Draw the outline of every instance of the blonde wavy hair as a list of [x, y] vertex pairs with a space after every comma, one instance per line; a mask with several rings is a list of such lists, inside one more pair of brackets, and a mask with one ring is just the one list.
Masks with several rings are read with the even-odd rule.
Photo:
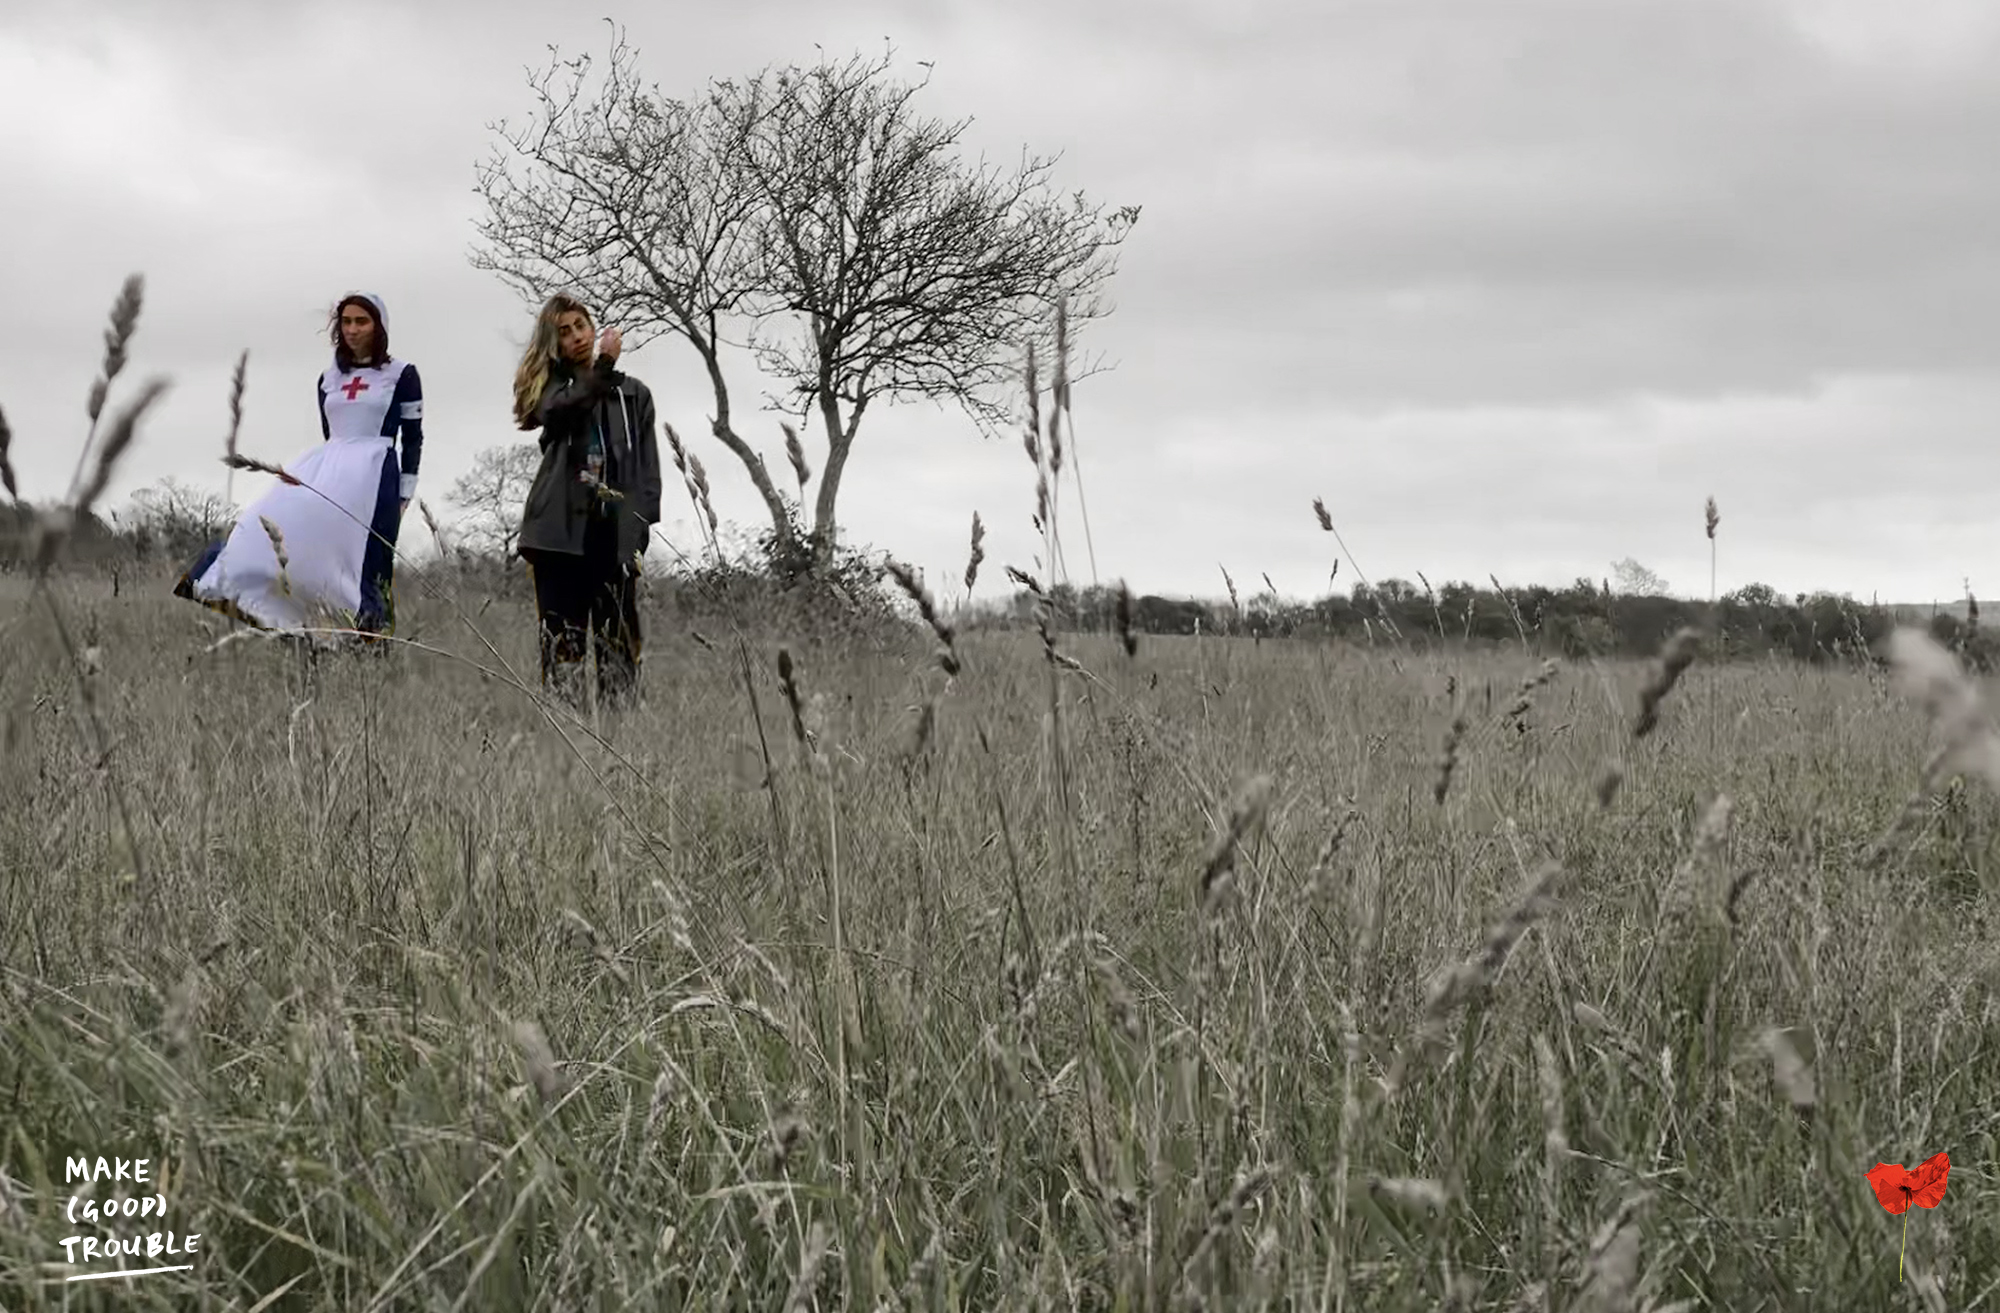
[[558, 321], [562, 315], [572, 312], [582, 313], [594, 336], [596, 323], [588, 308], [578, 299], [565, 293], [557, 293], [548, 298], [539, 311], [530, 341], [516, 369], [514, 380], [514, 413], [517, 424], [523, 430], [531, 429], [533, 417], [540, 403], [552, 366], [559, 360]]

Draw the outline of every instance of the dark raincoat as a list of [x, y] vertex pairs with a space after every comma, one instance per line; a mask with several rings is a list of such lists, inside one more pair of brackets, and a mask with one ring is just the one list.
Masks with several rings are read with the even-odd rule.
[[583, 556], [586, 526], [600, 494], [580, 478], [586, 463], [591, 418], [596, 419], [605, 444], [604, 482], [621, 496], [610, 505], [617, 524], [618, 560], [630, 562], [634, 553], [643, 553], [660, 514], [662, 484], [654, 399], [645, 384], [617, 370], [614, 362], [601, 355], [590, 368], [579, 371], [563, 362], [554, 365], [530, 428], [539, 431], [542, 461], [524, 503], [516, 551], [525, 558], [542, 551]]

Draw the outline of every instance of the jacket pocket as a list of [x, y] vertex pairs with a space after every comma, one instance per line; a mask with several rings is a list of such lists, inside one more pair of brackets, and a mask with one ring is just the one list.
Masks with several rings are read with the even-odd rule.
[[524, 500], [522, 515], [523, 521], [531, 521], [543, 510], [548, 499], [548, 490], [550, 482], [548, 472], [544, 470], [538, 474], [531, 484]]

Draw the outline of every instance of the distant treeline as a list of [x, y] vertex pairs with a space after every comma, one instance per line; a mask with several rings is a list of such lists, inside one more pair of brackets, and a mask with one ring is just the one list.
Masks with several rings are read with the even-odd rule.
[[[1712, 635], [1707, 651], [1725, 659], [1787, 656], [1812, 664], [1873, 660], [1893, 627], [1915, 621], [1984, 670], [1992, 662], [1991, 639], [1978, 625], [1976, 603], [1966, 619], [1944, 609], [1912, 616], [1911, 609], [1864, 603], [1828, 592], [1784, 597], [1765, 584], [1750, 584], [1715, 601], [1615, 592], [1607, 584], [1583, 579], [1561, 589], [1538, 585], [1501, 589], [1454, 582], [1429, 590], [1392, 578], [1374, 585], [1356, 584], [1348, 594], [1301, 602], [1265, 595], [1225, 601], [1141, 595], [1130, 601], [1131, 628], [1144, 634], [1230, 634], [1272, 639], [1342, 639], [1366, 644], [1417, 647], [1522, 643], [1549, 656], [1651, 656], [1675, 630], [1692, 626]], [[1114, 588], [1056, 586], [1049, 593], [1064, 629], [1099, 630], [1116, 626]], [[1031, 615], [1035, 598], [1024, 589], [1011, 600], [1010, 619], [1021, 624]]]
[[[1276, 640], [1329, 640], [1417, 648], [1519, 644], [1548, 655], [1648, 657], [1683, 625], [1704, 630], [1710, 659], [1785, 656], [1811, 664], [1867, 661], [1879, 656], [1881, 642], [1897, 624], [1919, 623], [1981, 671], [1993, 668], [2000, 651], [1979, 624], [1976, 602], [1967, 613], [1870, 604], [1827, 592], [1786, 597], [1759, 583], [1736, 589], [1715, 602], [1615, 591], [1605, 582], [1580, 579], [1564, 589], [1533, 585], [1502, 589], [1452, 582], [1430, 590], [1395, 578], [1310, 601], [1286, 600], [1270, 592], [1224, 601], [1141, 594], [1130, 599], [1130, 627], [1140, 635], [1224, 635]], [[227, 531], [232, 519], [221, 500], [170, 488], [103, 520], [94, 516], [75, 528], [65, 554], [68, 564], [112, 573], [191, 560], [205, 542]], [[837, 588], [810, 590], [810, 603], [797, 585], [781, 585], [749, 561], [670, 569], [661, 561], [656, 578], [674, 583], [678, 609], [691, 617], [780, 607], [794, 616], [836, 608], [883, 613], [899, 602], [894, 591], [844, 552]], [[1055, 629], [1065, 632], [1108, 632], [1118, 628], [1116, 586], [1063, 586], [1048, 589]], [[516, 592], [518, 566], [493, 555], [458, 553], [450, 568], [462, 586]], [[1024, 588], [1005, 600], [960, 609], [958, 624], [980, 628], [1032, 626], [1036, 597]], [[28, 514], [22, 506], [0, 506], [0, 569], [17, 567], [32, 551]]]

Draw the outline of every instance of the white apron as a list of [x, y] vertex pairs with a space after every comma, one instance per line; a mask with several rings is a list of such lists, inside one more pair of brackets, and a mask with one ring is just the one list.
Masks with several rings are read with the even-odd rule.
[[[361, 570], [383, 477], [383, 464], [395, 447], [392, 439], [379, 437], [334, 437], [323, 442], [286, 468], [304, 486], [294, 487], [278, 481], [244, 511], [212, 565], [192, 584], [196, 600], [229, 602], [253, 620], [270, 628], [294, 628], [309, 624], [350, 626], [361, 605]], [[262, 521], [267, 517], [280, 531], [287, 560], [281, 576], [274, 544]]]
[[[397, 401], [406, 363], [392, 359], [385, 367], [342, 372], [335, 366], [322, 374], [318, 387], [325, 440], [285, 468], [303, 487], [277, 481], [244, 511], [213, 561], [190, 585], [194, 600], [233, 608], [254, 622], [272, 628], [353, 626], [363, 603], [362, 568], [385, 482], [384, 463], [395, 461], [395, 432], [401, 420], [421, 417], [421, 403]], [[265, 518], [278, 528], [286, 560], [282, 572]]]

